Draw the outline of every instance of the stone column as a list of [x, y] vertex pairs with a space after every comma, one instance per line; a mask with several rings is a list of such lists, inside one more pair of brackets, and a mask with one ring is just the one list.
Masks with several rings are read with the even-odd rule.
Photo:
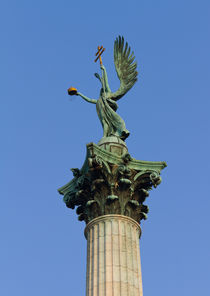
[[143, 296], [140, 258], [139, 241], [141, 230], [139, 224], [134, 220], [132, 218], [121, 215], [115, 215], [114, 214], [97, 217], [87, 224], [85, 231], [85, 236], [87, 240], [87, 265], [86, 288], [86, 296]]
[[59, 193], [63, 194], [66, 206], [72, 209], [76, 208], [76, 212], [80, 221], [85, 221], [86, 224], [85, 235], [87, 239], [87, 277], [86, 296], [143, 296], [142, 287], [139, 242], [141, 231], [140, 226], [141, 220], [147, 218], [148, 208], [144, 203], [149, 195], [150, 190], [154, 187], [156, 188], [161, 182], [160, 172], [166, 166], [166, 162], [156, 162], [142, 161], [132, 158], [127, 149], [125, 142], [116, 137], [106, 137], [101, 140], [98, 145], [91, 143], [87, 145], [87, 153], [85, 162], [81, 169], [75, 168], [71, 169], [75, 178], [59, 189]]

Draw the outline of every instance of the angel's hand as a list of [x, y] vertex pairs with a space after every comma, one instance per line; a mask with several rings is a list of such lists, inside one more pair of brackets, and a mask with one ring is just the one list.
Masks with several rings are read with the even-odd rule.
[[105, 68], [103, 64], [100, 65], [101, 70], [105, 70]]

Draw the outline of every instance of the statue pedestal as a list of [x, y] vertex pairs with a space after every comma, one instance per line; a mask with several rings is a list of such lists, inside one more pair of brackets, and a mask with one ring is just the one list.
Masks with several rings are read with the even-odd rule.
[[131, 218], [120, 215], [105, 215], [92, 220], [86, 227], [85, 234], [87, 241], [87, 265], [86, 288], [86, 296], [96, 296], [100, 295], [119, 296], [143, 296], [141, 270], [139, 244], [139, 240], [141, 232], [139, 224]]
[[126, 153], [128, 152], [128, 150], [125, 142], [123, 141], [119, 138], [112, 136], [114, 137], [104, 137], [99, 141], [97, 145], [101, 148], [105, 150], [114, 154], [120, 155], [121, 156]]

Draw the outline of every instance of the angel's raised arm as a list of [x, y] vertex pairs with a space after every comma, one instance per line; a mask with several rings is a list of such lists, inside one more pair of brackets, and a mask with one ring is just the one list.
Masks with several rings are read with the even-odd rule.
[[105, 91], [111, 92], [111, 90], [108, 83], [108, 78], [107, 74], [106, 69], [103, 64], [102, 66], [101, 64], [101, 69], [103, 72], [102, 77], [105, 89]]
[[91, 99], [82, 94], [83, 93], [77, 92], [77, 96], [78, 95], [84, 99], [86, 101], [90, 103], [96, 104], [97, 102], [97, 100], [93, 99]]

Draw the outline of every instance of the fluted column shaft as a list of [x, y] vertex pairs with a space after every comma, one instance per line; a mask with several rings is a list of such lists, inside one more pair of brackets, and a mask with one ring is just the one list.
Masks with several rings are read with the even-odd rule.
[[86, 226], [85, 233], [87, 241], [87, 264], [86, 287], [86, 296], [143, 296], [140, 258], [139, 241], [141, 230], [139, 224], [134, 220], [126, 216], [118, 215], [105, 215], [94, 219]]

